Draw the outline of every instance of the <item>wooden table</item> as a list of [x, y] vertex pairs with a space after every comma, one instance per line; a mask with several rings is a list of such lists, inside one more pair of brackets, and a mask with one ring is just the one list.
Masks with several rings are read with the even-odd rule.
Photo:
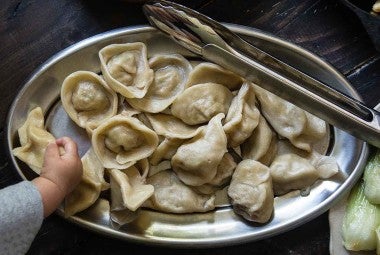
[[[24, 82], [35, 69], [55, 53], [87, 37], [116, 28], [147, 23], [141, 9], [141, 3], [129, 3], [125, 1], [55, 0], [2, 0], [0, 4], [0, 92], [1, 96], [0, 107], [0, 188], [13, 184], [21, 180], [11, 163], [7, 154], [5, 135], [6, 116], [10, 105]], [[310, 50], [329, 62], [345, 75], [362, 96], [365, 103], [372, 107], [380, 101], [380, 54], [376, 51], [358, 18], [338, 0], [286, 0], [282, 1], [264, 0], [249, 1], [245, 0], [196, 0], [188, 1], [177, 1], [201, 12], [219, 21], [234, 23], [254, 27], [274, 34]], [[29, 254], [151, 254], [155, 253], [178, 254], [178, 250], [159, 247], [153, 247], [112, 239], [89, 231], [67, 222], [55, 214], [45, 220], [40, 231], [30, 249]], [[327, 213], [289, 232], [264, 240], [231, 247], [212, 249], [213, 254], [292, 254], [328, 254], [329, 232]], [[211, 250], [188, 250], [180, 250], [184, 254], [210, 254]]]

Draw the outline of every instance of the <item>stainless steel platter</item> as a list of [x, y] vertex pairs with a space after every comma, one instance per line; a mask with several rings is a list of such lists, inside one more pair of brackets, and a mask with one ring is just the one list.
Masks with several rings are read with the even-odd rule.
[[[100, 198], [96, 204], [76, 216], [68, 218], [69, 221], [106, 235], [147, 244], [160, 245], [175, 247], [216, 247], [258, 240], [287, 231], [307, 222], [328, 210], [359, 179], [368, 154], [367, 144], [340, 130], [332, 127], [328, 153], [337, 159], [341, 172], [331, 179], [317, 182], [311, 189], [308, 196], [292, 195], [275, 199], [274, 215], [269, 223], [261, 225], [247, 222], [233, 212], [232, 207], [226, 206], [207, 213], [179, 214], [168, 214], [142, 209], [137, 219], [123, 226], [115, 226], [110, 219], [108, 201]], [[59, 99], [61, 83], [67, 75], [78, 70], [101, 71], [97, 52], [103, 47], [112, 43], [120, 43], [140, 41], [146, 43], [149, 56], [159, 53], [177, 53], [192, 57], [191, 53], [177, 45], [169, 38], [152, 28], [147, 26], [122, 28], [97, 35], [82, 41], [58, 53], [42, 65], [30, 78], [14, 100], [8, 116], [7, 137], [11, 160], [19, 174], [26, 180], [32, 176], [28, 167], [13, 156], [10, 151], [18, 145], [17, 129], [23, 124], [29, 111], [36, 106], [40, 106], [45, 112], [47, 129], [57, 137], [67, 135], [75, 138], [79, 145], [80, 153], [83, 154], [89, 146], [85, 132], [75, 126], [62, 108]], [[273, 36], [251, 28], [226, 23], [229, 28], [255, 45], [289, 64], [355, 98], [360, 99], [359, 95], [339, 72], [315, 55], [301, 48]], [[57, 211], [62, 216], [62, 208]]]

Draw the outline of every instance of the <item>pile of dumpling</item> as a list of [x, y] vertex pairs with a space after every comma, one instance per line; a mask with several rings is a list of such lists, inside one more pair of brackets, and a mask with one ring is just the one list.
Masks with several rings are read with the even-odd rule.
[[[250, 221], [264, 223], [270, 220], [273, 213], [274, 197], [309, 187], [317, 180], [328, 178], [337, 173], [339, 169], [334, 159], [320, 154], [313, 147], [327, 136], [328, 127], [324, 121], [215, 64], [204, 62], [190, 62], [183, 56], [176, 54], [164, 54], [148, 57], [146, 45], [140, 42], [132, 43], [108, 45], [99, 51], [101, 75], [87, 71], [78, 71], [71, 74], [62, 82], [61, 101], [66, 112], [75, 123], [87, 131], [92, 146], [82, 159], [84, 172], [81, 183], [65, 200], [65, 215], [71, 216], [91, 206], [99, 197], [102, 191], [110, 189], [111, 213], [130, 215], [137, 212], [142, 207], [168, 213], [206, 212], [215, 209], [215, 193], [224, 189], [235, 212]], [[38, 172], [42, 165], [44, 150], [49, 141], [54, 139], [44, 128], [43, 114], [39, 107], [29, 113], [26, 123], [18, 130], [21, 146], [13, 150], [14, 154]], [[39, 134], [44, 134], [42, 138], [35, 138]]]

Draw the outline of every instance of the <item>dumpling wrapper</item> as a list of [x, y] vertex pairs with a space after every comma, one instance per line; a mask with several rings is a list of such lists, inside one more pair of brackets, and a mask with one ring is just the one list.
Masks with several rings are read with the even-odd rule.
[[171, 115], [165, 114], [145, 114], [149, 120], [152, 127], [157, 134], [169, 138], [173, 138], [188, 139], [194, 137], [200, 130], [198, 126], [192, 126], [185, 123], [181, 120]]
[[190, 72], [192, 69], [191, 63], [182, 56], [177, 54], [163, 54], [154, 56], [149, 59], [149, 65], [154, 71], [154, 78], [153, 82], [148, 89], [147, 92], [143, 98], [131, 98], [127, 100], [134, 108], [145, 112], [156, 113], [160, 112], [167, 108], [184, 89]]
[[233, 94], [229, 89], [222, 85], [214, 83], [206, 83], [202, 84], [198, 84], [186, 89], [185, 91], [176, 98], [171, 106], [171, 111], [174, 116], [180, 119], [187, 124], [192, 125], [202, 124], [208, 122], [211, 118], [220, 113], [227, 114], [230, 105], [233, 98]]
[[153, 165], [158, 165], [161, 161], [166, 159], [169, 160], [174, 156], [177, 151], [177, 149], [181, 146], [184, 141], [184, 140], [176, 138], [165, 138], [158, 146], [151, 156], [150, 155], [149, 162]]
[[87, 71], [77, 71], [66, 77], [62, 84], [61, 91], [61, 97], [62, 105], [69, 117], [80, 127], [85, 128], [88, 126], [88, 130], [92, 130], [102, 123], [104, 120], [113, 116], [117, 113], [118, 102], [118, 98], [115, 92], [111, 90], [101, 77], [95, 73]]
[[43, 163], [45, 151], [48, 144], [55, 141], [54, 136], [47, 131], [44, 126], [44, 116], [41, 107], [37, 107], [30, 111], [26, 120], [22, 126], [18, 129], [18, 133], [20, 141], [21, 146], [13, 149], [12, 151], [13, 155], [19, 159], [27, 164], [32, 170], [38, 174], [40, 174]]
[[93, 131], [92, 140], [92, 145], [96, 154], [103, 164], [105, 168], [125, 169], [129, 167], [139, 160], [150, 156], [156, 148], [158, 144], [158, 138], [157, 134], [146, 126], [136, 118], [122, 115], [116, 115], [103, 123]]
[[174, 173], [174, 171], [166, 170], [158, 173], [148, 178], [146, 182], [154, 186], [155, 191], [151, 198], [144, 203], [143, 207], [154, 209], [162, 212], [173, 213], [182, 213], [205, 212], [215, 209], [215, 196], [202, 195], [198, 194], [189, 187], [180, 181]]
[[316, 169], [308, 160], [297, 155], [289, 153], [290, 154], [284, 154], [276, 157], [270, 166], [270, 172], [272, 177], [274, 194], [278, 195], [282, 195], [287, 193], [293, 190], [300, 190], [308, 187], [315, 183], [315, 181], [320, 178], [318, 172]]
[[259, 121], [258, 125], [253, 131], [250, 137], [249, 137], [241, 144], [242, 158], [245, 159], [252, 159], [260, 162], [268, 166], [276, 155], [277, 141], [276, 134], [272, 130], [263, 116], [260, 113]]
[[222, 112], [211, 119], [207, 126], [203, 127], [201, 132], [191, 139], [180, 146], [171, 161], [174, 172], [178, 175], [179, 179], [188, 185], [195, 186], [199, 186], [209, 182], [216, 176], [217, 168], [227, 150], [227, 139], [222, 126], [221, 121], [225, 116]]
[[213, 63], [203, 62], [194, 67], [190, 74], [190, 76], [186, 87], [190, 87], [197, 84], [201, 84], [210, 82], [220, 84], [226, 87], [231, 91], [238, 90], [243, 82], [242, 78], [229, 70], [225, 69], [220, 66]]
[[234, 171], [237, 165], [230, 153], [226, 153], [223, 157], [220, 163], [217, 168], [217, 172], [215, 176], [209, 183], [201, 185], [202, 186], [194, 186], [193, 188], [197, 191], [203, 194], [212, 194], [216, 192], [217, 190], [221, 190], [225, 184], [226, 185], [229, 182]]
[[269, 168], [259, 162], [248, 159], [242, 161], [238, 164], [232, 177], [232, 179], [228, 189], [228, 194], [231, 199], [234, 211], [248, 220], [260, 223], [265, 223], [269, 221], [274, 209], [274, 198], [272, 186], [272, 182]]
[[110, 87], [115, 91], [128, 98], [140, 98], [144, 97], [152, 83], [154, 78], [154, 71], [149, 67], [147, 59], [147, 50], [145, 44], [140, 42], [134, 42], [136, 43], [114, 44], [108, 45], [99, 51], [99, 56], [101, 64], [101, 69], [105, 80]]
[[253, 131], [257, 126], [259, 122], [260, 113], [257, 107], [255, 106], [256, 100], [255, 94], [251, 83], [247, 82], [242, 85], [239, 91], [237, 96], [234, 97], [231, 104], [227, 114], [223, 128], [227, 136], [228, 144], [231, 147], [237, 147], [242, 143], [251, 135]]
[[109, 170], [110, 177], [111, 195], [111, 211], [118, 211], [127, 209], [132, 211], [136, 211], [154, 192], [154, 188], [152, 185], [144, 183], [138, 170], [136, 167], [133, 166], [123, 171], [117, 169], [113, 169]]
[[260, 102], [262, 112], [264, 116], [278, 134], [290, 140], [293, 145], [299, 148], [307, 151], [311, 151], [313, 143], [317, 142], [325, 136], [327, 132], [327, 127], [325, 122], [298, 107], [263, 89], [256, 85], [254, 86], [257, 98]]
[[88, 208], [95, 203], [95, 201], [99, 198], [100, 192], [109, 188], [109, 184], [104, 180], [104, 168], [102, 164], [97, 157], [91, 148], [90, 148], [82, 158], [83, 173], [82, 178], [79, 184], [71, 193], [66, 196], [64, 205], [64, 209], [65, 217], [71, 216]]

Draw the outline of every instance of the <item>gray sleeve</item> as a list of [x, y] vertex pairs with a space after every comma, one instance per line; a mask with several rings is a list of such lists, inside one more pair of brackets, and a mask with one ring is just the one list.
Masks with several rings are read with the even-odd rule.
[[43, 219], [43, 207], [41, 195], [35, 185], [28, 181], [24, 181], [14, 185], [10, 186], [0, 190], [0, 244], [1, 254], [25, 254], [28, 250], [30, 246], [41, 226]]

